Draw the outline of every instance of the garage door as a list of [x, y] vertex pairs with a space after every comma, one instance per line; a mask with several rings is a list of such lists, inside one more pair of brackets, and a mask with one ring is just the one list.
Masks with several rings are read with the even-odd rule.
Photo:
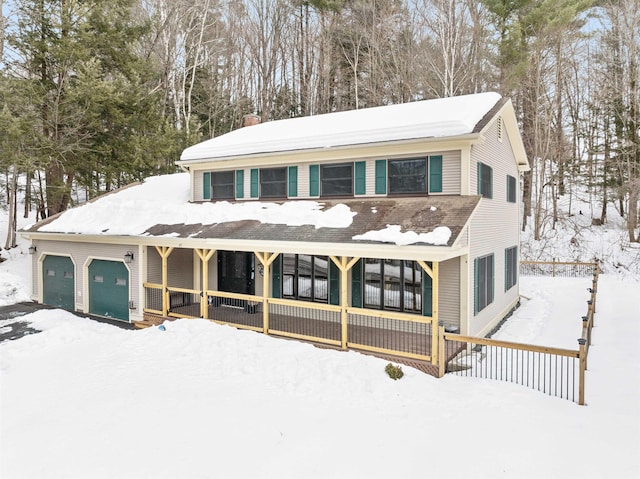
[[59, 256], [45, 256], [43, 263], [43, 301], [45, 304], [73, 311], [74, 309], [74, 266], [71, 258]]
[[89, 267], [89, 313], [101, 316], [129, 321], [129, 316], [128, 302], [129, 300], [129, 273], [123, 262], [100, 260], [93, 260]]

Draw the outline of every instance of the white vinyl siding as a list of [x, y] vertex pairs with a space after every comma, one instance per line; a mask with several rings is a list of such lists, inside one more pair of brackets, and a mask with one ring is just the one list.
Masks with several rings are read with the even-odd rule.
[[[510, 175], [518, 178], [519, 174], [506, 129], [503, 132], [503, 142], [498, 141], [497, 123], [495, 120], [486, 133], [486, 142], [472, 146], [470, 162], [470, 183], [474, 193], [477, 182], [477, 163], [481, 162], [492, 168], [493, 182], [493, 199], [482, 198], [472, 218], [470, 232], [470, 264], [468, 269], [469, 285], [468, 297], [469, 335], [487, 334], [518, 300], [519, 290], [517, 285], [505, 292], [503, 287], [505, 280], [504, 250], [519, 243], [519, 198], [515, 204], [507, 202], [507, 185], [506, 176]], [[494, 254], [494, 272], [495, 276], [494, 301], [474, 316], [474, 288], [475, 284], [473, 259]]]
[[186, 288], [193, 288], [193, 249], [187, 249], [175, 248], [168, 257], [168, 286]]
[[203, 179], [204, 171], [194, 171], [193, 176], [193, 186], [192, 184], [193, 192], [193, 200], [196, 202], [204, 200], [203, 195]]
[[439, 153], [430, 153], [430, 155], [437, 155], [441, 154], [443, 158], [442, 184], [443, 188], [441, 193], [430, 193], [434, 195], [459, 195], [461, 192], [461, 154], [460, 150], [455, 150]]
[[[193, 250], [189, 249], [175, 248], [168, 257], [167, 269], [168, 267], [168, 286], [172, 287], [193, 288]], [[162, 260], [155, 247], [147, 247], [148, 254], [147, 263], [147, 281], [151, 283], [162, 284]]]
[[448, 326], [460, 327], [460, 258], [458, 257], [440, 263], [439, 268], [439, 315], [438, 319]]

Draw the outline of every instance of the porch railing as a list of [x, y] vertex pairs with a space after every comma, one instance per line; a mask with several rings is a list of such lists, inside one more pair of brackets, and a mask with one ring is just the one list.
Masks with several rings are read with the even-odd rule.
[[333, 305], [276, 298], [267, 298], [268, 312], [268, 328], [267, 333], [275, 335], [339, 346], [341, 345], [341, 307]]
[[145, 291], [145, 306], [144, 311], [150, 313], [159, 315], [163, 315], [163, 288], [162, 284], [145, 283], [143, 284]]
[[263, 331], [262, 298], [257, 296], [244, 294], [208, 290], [206, 293], [208, 313], [208, 319], [215, 321], [219, 323], [231, 324], [238, 328], [259, 331]]
[[347, 345], [352, 348], [384, 354], [397, 355], [408, 358], [428, 361], [432, 361], [432, 352], [437, 349], [437, 334], [433, 334], [433, 318], [429, 317], [386, 311], [382, 311], [358, 308], [347, 308], [348, 320], [348, 336]]
[[[322, 303], [310, 302], [209, 290], [203, 294], [198, 290], [185, 288], [169, 287], [165, 291], [168, 308], [168, 316], [174, 318], [197, 318], [206, 316], [210, 320], [268, 334], [335, 346], [372, 352], [386, 355], [432, 362], [436, 359], [434, 352], [438, 346], [437, 328], [433, 328], [433, 318], [397, 312], [346, 307]], [[143, 311], [162, 316], [162, 285], [145, 283], [147, 306]]]
[[587, 313], [582, 318], [582, 326], [578, 349], [565, 349], [515, 343], [446, 333], [443, 326], [434, 326], [434, 318], [390, 311], [368, 309], [208, 290], [202, 293], [193, 289], [169, 287], [164, 292], [160, 284], [144, 283], [146, 298], [145, 312], [163, 315], [163, 300], [167, 304], [169, 316], [190, 318], [205, 317], [211, 320], [240, 328], [340, 347], [366, 351], [411, 360], [422, 360], [438, 367], [438, 377], [448, 372], [468, 376], [482, 377], [518, 383], [554, 395], [585, 404], [585, 375], [595, 313], [599, 269], [597, 263], [521, 262], [521, 268], [533, 268], [534, 273], [555, 276], [583, 276], [585, 271], [590, 271], [593, 277], [587, 302]]
[[201, 291], [192, 289], [175, 287], [168, 287], [167, 289], [169, 310], [167, 314], [171, 317], [180, 318], [196, 318], [200, 317], [201, 297]]

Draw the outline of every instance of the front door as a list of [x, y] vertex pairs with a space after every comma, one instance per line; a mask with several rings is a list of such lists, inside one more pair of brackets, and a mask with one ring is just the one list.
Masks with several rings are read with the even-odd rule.
[[254, 253], [242, 252], [218, 251], [217, 267], [218, 273], [218, 291], [255, 295], [254, 267]]

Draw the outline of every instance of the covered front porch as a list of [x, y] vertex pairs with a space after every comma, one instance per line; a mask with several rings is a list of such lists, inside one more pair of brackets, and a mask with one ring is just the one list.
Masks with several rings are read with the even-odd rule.
[[[147, 246], [147, 280], [144, 284], [144, 320], [136, 324], [141, 327], [158, 324], [167, 319], [188, 318], [202, 318], [271, 335], [306, 341], [346, 350], [350, 349], [433, 365], [437, 365], [439, 315], [441, 291], [441, 264], [448, 270], [460, 270], [459, 256], [447, 261], [369, 259], [356, 256], [320, 256], [262, 251], [234, 251], [199, 248], [190, 249], [167, 246]], [[459, 292], [459, 275], [456, 284], [447, 285]], [[453, 275], [446, 272], [444, 277], [448, 279]], [[447, 324], [456, 330], [456, 324]]]

